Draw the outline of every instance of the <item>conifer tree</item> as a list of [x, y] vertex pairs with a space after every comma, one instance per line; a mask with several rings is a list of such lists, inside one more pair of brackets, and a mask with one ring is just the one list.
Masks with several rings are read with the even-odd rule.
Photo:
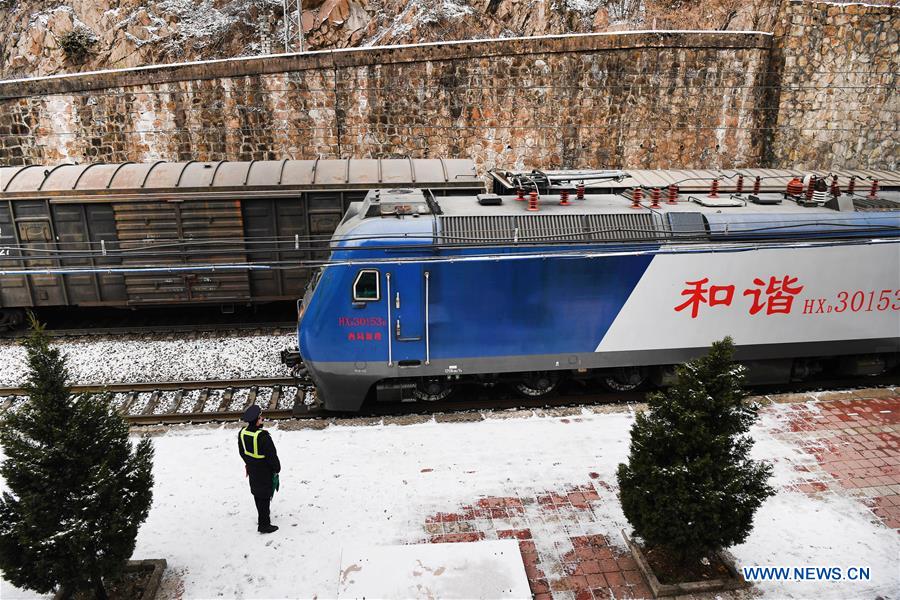
[[669, 390], [648, 395], [649, 410], [637, 415], [632, 427], [628, 463], [619, 465], [617, 474], [623, 511], [634, 531], [650, 547], [661, 548], [684, 565], [692, 564], [711, 553], [744, 541], [751, 531], [754, 513], [774, 491], [767, 483], [772, 471], [771, 465], [751, 460], [749, 455], [753, 442], [747, 433], [757, 417], [758, 406], [747, 402], [742, 386], [745, 368], [733, 362], [734, 347], [730, 336], [712, 345], [708, 354], [677, 368], [677, 382]]
[[103, 581], [118, 576], [133, 552], [138, 528], [147, 517], [152, 499], [152, 472], [153, 446], [148, 438], [132, 446], [127, 425], [102, 396], [71, 396], [65, 359], [57, 348], [51, 348], [43, 328], [32, 318], [32, 332], [25, 342], [29, 372], [24, 386], [30, 398], [17, 410], [5, 416], [0, 426], [0, 442], [6, 457], [0, 469], [9, 491], [0, 498], [0, 567], [7, 582], [45, 594], [60, 585], [69, 594], [82, 590], [93, 591], [98, 598], [107, 598]]

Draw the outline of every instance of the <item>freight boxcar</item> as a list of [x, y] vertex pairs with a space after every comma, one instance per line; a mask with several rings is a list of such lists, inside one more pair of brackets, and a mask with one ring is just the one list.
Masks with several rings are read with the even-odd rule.
[[205, 303], [225, 306], [298, 299], [310, 276], [307, 262], [328, 256], [322, 249], [351, 202], [362, 200], [369, 189], [382, 187], [425, 188], [437, 196], [483, 190], [471, 160], [414, 159], [350, 159], [231, 162], [168, 162], [10, 167], [0, 168], [0, 327], [22, 320], [25, 308], [69, 306], [132, 307]]

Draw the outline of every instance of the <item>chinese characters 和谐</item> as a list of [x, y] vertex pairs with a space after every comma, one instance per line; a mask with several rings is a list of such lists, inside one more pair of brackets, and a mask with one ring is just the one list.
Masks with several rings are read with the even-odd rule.
[[[759, 277], [753, 279], [752, 285], [742, 291], [742, 296], [751, 297], [751, 304], [748, 310], [750, 315], [756, 315], [764, 310], [766, 315], [779, 314], [789, 314], [792, 308], [794, 297], [802, 291], [805, 286], [798, 284], [799, 278], [785, 275], [781, 277], [770, 276], [767, 281]], [[710, 284], [709, 277], [694, 281], [685, 281], [685, 289], [680, 293], [687, 298], [683, 303], [675, 307], [675, 311], [681, 312], [690, 309], [690, 315], [693, 320], [699, 316], [701, 306], [715, 307], [719, 305], [731, 306], [735, 298], [736, 287], [734, 284], [722, 285]]]

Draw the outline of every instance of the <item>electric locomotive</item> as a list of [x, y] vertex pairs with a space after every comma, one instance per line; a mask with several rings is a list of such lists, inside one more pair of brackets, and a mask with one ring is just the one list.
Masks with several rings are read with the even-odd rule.
[[[850, 193], [821, 178], [792, 179], [785, 172], [775, 185], [750, 190], [716, 181], [710, 188], [692, 192], [663, 185], [655, 187], [627, 182], [628, 173], [573, 173], [566, 178], [513, 177], [512, 193], [435, 198], [425, 190], [387, 189], [370, 191], [363, 202], [352, 203], [332, 237], [330, 259], [315, 273], [299, 306], [298, 351], [282, 353], [283, 361], [307, 369], [327, 410], [356, 411], [366, 398], [391, 401], [444, 399], [462, 382], [507, 383], [528, 397], [549, 394], [564, 377], [596, 380], [612, 389], [627, 390], [649, 382], [666, 385], [676, 365], [704, 353], [711, 342], [730, 334], [737, 344], [737, 358], [748, 365], [754, 382], [788, 382], [825, 370], [847, 374], [875, 374], [895, 366], [900, 356], [900, 190]], [[583, 183], [625, 180], [629, 186]]]

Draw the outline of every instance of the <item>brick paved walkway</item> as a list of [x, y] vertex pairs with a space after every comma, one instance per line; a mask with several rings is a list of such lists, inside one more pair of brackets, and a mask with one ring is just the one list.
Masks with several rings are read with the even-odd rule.
[[822, 469], [822, 478], [795, 486], [798, 490], [808, 493], [841, 492], [857, 497], [887, 526], [900, 532], [900, 396], [862, 399], [849, 393], [838, 399], [790, 404], [790, 431], [781, 433], [782, 438], [789, 439], [815, 457]]
[[[468, 542], [484, 539], [517, 538], [533, 594], [537, 600], [573, 600], [647, 598], [652, 597], [632, 558], [622, 548], [622, 542], [612, 543], [600, 532], [600, 523], [610, 518], [610, 503], [617, 503], [615, 481], [602, 481], [596, 473], [585, 473], [585, 481], [560, 490], [532, 490], [524, 487], [515, 496], [480, 498], [452, 513], [433, 513], [424, 524], [426, 540], [433, 543]], [[815, 459], [791, 461], [799, 476], [784, 488], [812, 495], [829, 493], [856, 496], [887, 528], [900, 529], [900, 396], [888, 396], [876, 390], [869, 393], [886, 397], [864, 399], [855, 393], [775, 398], [776, 404], [762, 410], [778, 415], [779, 428], [770, 432]]]

